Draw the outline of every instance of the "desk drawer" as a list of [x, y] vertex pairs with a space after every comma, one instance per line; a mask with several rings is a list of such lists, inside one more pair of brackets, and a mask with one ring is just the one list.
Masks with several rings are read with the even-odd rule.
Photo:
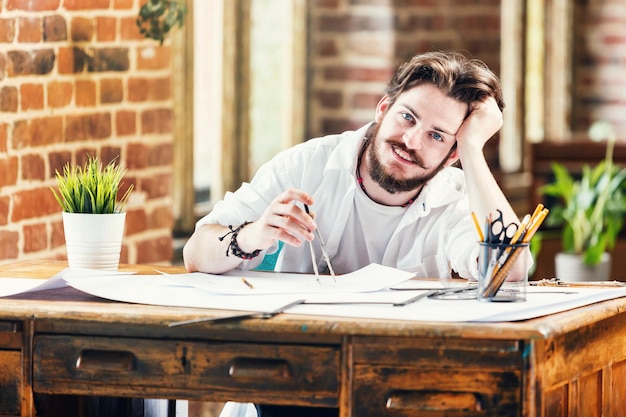
[[302, 404], [337, 406], [340, 357], [338, 347], [240, 343], [209, 343], [188, 341], [46, 335], [36, 335], [33, 362], [35, 391], [74, 394], [156, 397], [173, 396], [192, 399], [203, 397], [202, 392], [210, 393], [210, 399], [273, 400], [279, 403], [286, 397], [290, 399], [299, 398]]
[[410, 340], [400, 338], [383, 343], [382, 339], [372, 340], [356, 340], [354, 345], [353, 416], [374, 415], [381, 417], [390, 417], [511, 416], [521, 416], [523, 362], [520, 346], [516, 341], [487, 343], [480, 341], [440, 339]]

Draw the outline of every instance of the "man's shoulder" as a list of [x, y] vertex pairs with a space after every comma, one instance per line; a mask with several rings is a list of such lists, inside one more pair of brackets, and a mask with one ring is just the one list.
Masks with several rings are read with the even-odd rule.
[[290, 158], [296, 158], [299, 156], [310, 158], [317, 156], [324, 158], [328, 158], [331, 153], [336, 149], [343, 146], [350, 147], [355, 147], [356, 143], [363, 139], [364, 132], [360, 129], [355, 131], [345, 131], [341, 133], [317, 137], [309, 139], [286, 150], [277, 155], [277, 157]]

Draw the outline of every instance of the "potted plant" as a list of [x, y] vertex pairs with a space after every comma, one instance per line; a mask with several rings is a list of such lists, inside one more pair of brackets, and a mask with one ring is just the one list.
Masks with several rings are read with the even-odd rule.
[[83, 167], [66, 164], [62, 173], [56, 171], [56, 188], [51, 187], [54, 196], [63, 210], [63, 221], [68, 261], [70, 268], [118, 269], [125, 222], [125, 213], [123, 209], [133, 188], [132, 183], [118, 200], [118, 195], [121, 190], [123, 177], [126, 171], [112, 161], [104, 167], [96, 157], [90, 156]]
[[590, 129], [590, 137], [595, 140], [607, 139], [605, 158], [594, 167], [584, 165], [580, 177], [571, 173], [560, 163], [552, 163], [554, 181], [542, 187], [540, 191], [543, 195], [554, 197], [556, 201], [551, 207], [551, 213], [546, 225], [559, 227], [561, 231], [562, 251], [556, 255], [556, 277], [563, 280], [608, 280], [610, 273], [610, 254], [607, 252], [613, 248], [623, 225], [623, 218], [626, 213], [626, 201], [624, 192], [626, 188], [626, 168], [621, 168], [613, 164], [613, 152], [615, 141], [615, 136], [610, 125], [605, 122], [597, 122]]

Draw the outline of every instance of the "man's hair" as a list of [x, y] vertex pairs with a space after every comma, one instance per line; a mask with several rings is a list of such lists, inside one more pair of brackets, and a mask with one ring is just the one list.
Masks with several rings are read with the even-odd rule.
[[499, 80], [495, 75], [481, 60], [469, 59], [459, 53], [430, 52], [414, 56], [411, 60], [401, 65], [394, 74], [385, 89], [385, 93], [389, 96], [391, 104], [395, 103], [398, 96], [405, 91], [420, 84], [431, 83], [448, 96], [464, 103], [469, 104], [486, 96], [493, 96], [501, 111], [505, 107]]

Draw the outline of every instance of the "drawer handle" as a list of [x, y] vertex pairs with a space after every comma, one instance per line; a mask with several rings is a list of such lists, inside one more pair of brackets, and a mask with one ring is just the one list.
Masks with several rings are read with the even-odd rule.
[[117, 371], [136, 371], [136, 357], [131, 352], [121, 351], [83, 350], [80, 353], [76, 361], [76, 368], [82, 370], [94, 370]]
[[409, 409], [427, 411], [483, 411], [483, 402], [480, 394], [468, 392], [450, 392], [428, 391], [394, 391], [388, 397], [386, 403], [386, 408], [391, 409]]
[[292, 377], [289, 364], [286, 360], [268, 359], [242, 358], [237, 358], [233, 360], [229, 369], [229, 375], [236, 378], [245, 378], [269, 380], [271, 379], [278, 380], [291, 379]]

